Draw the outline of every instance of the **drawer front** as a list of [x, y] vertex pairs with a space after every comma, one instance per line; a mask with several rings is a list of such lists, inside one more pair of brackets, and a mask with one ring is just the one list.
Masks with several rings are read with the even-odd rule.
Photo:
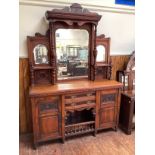
[[76, 93], [68, 95], [65, 96], [65, 109], [69, 109], [80, 108], [90, 106], [95, 106], [96, 100], [96, 93], [94, 92], [84, 92], [80, 93]]

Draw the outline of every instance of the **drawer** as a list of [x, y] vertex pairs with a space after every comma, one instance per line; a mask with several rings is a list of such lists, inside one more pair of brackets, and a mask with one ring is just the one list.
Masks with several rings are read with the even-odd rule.
[[96, 103], [96, 96], [95, 92], [86, 92], [82, 93], [79, 93], [67, 95], [65, 97], [65, 107], [74, 106], [74, 107], [76, 106], [80, 106], [84, 105], [88, 106], [86, 105], [91, 105]]
[[65, 95], [65, 99], [68, 100], [66, 99], [79, 98], [88, 97], [95, 96], [95, 92], [81, 92], [79, 93], [75, 93], [67, 95]]

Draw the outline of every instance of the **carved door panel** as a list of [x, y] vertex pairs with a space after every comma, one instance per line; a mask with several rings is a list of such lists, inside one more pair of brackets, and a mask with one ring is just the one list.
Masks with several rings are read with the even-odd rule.
[[38, 99], [38, 128], [39, 138], [40, 140], [53, 139], [57, 138], [61, 136], [61, 111], [60, 100], [59, 96], [54, 96], [50, 97], [47, 97]]

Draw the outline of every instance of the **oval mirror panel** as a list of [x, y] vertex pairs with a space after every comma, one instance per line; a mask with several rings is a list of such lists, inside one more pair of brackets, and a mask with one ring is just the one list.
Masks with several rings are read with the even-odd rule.
[[102, 45], [98, 45], [97, 48], [97, 53], [96, 62], [104, 62], [105, 60], [105, 47]]
[[48, 50], [46, 46], [42, 44], [39, 44], [35, 46], [33, 51], [35, 64], [49, 64], [48, 55]]

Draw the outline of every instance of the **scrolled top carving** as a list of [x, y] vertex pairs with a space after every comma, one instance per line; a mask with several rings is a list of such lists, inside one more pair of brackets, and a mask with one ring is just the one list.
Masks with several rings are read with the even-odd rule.
[[[81, 5], [77, 3], [73, 3], [70, 7], [66, 7], [60, 10], [58, 9], [53, 9], [53, 12], [59, 12], [72, 13], [85, 13], [83, 14], [88, 13], [86, 14], [90, 13], [88, 9], [82, 8], [82, 6]], [[95, 14], [97, 13], [92, 13]]]
[[86, 8], [82, 8], [82, 6], [81, 5], [77, 3], [73, 3], [70, 7], [66, 7], [62, 9], [54, 9], [51, 11], [47, 11], [45, 15], [47, 19], [47, 20], [60, 19], [64, 20], [62, 19], [78, 20], [84, 20], [95, 21], [99, 21], [101, 17], [101, 16], [96, 13], [92, 12], [91, 12], [87, 9]]
[[35, 35], [37, 37], [45, 37], [45, 35], [40, 34], [42, 33], [36, 32]]
[[44, 35], [38, 32], [35, 33], [35, 37], [48, 37], [49, 35], [49, 28], [46, 32], [46, 34]]

